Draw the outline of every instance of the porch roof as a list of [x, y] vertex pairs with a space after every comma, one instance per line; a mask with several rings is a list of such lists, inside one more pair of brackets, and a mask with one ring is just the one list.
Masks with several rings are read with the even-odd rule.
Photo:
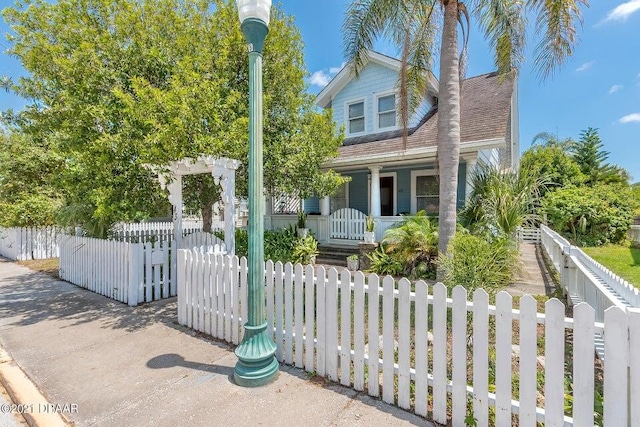
[[[508, 129], [512, 95], [515, 83], [513, 75], [500, 77], [495, 72], [466, 79], [463, 84], [461, 94], [461, 154], [492, 148], [504, 147]], [[367, 135], [345, 139], [337, 157], [324, 166], [340, 169], [353, 164], [361, 165], [382, 162], [409, 163], [435, 157], [437, 146], [437, 127], [438, 113], [436, 104], [423, 118], [416, 127], [409, 129], [406, 151], [402, 149], [402, 130]]]

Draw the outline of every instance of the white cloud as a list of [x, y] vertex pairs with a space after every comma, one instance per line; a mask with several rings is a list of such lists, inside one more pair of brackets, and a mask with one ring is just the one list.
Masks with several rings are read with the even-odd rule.
[[332, 67], [329, 69], [329, 73], [332, 75], [334, 75], [338, 73], [346, 64], [346, 62], [342, 62], [342, 64], [338, 67]]
[[626, 19], [636, 11], [640, 10], [640, 0], [630, 0], [626, 2], [619, 5], [610, 11], [607, 15], [604, 21], [626, 21]]
[[331, 79], [331, 76], [326, 73], [322, 70], [321, 70], [314, 72], [311, 76], [309, 81], [311, 85], [313, 85], [323, 87], [327, 85]]
[[623, 124], [625, 123], [629, 123], [636, 122], [640, 123], [640, 113], [634, 113], [627, 115], [619, 119], [618, 122]]
[[309, 79], [309, 84], [317, 86], [322, 87], [326, 86], [337, 73], [344, 67], [346, 63], [344, 62], [338, 67], [330, 67], [327, 72], [326, 69], [320, 70], [313, 73]]
[[591, 61], [589, 62], [583, 63], [583, 64], [579, 66], [576, 70], [578, 72], [582, 72], [587, 70], [591, 68], [595, 63], [595, 61]]
[[623, 89], [624, 86], [622, 85], [614, 85], [609, 89], [608, 93], [611, 94], [612, 94], [622, 89]]

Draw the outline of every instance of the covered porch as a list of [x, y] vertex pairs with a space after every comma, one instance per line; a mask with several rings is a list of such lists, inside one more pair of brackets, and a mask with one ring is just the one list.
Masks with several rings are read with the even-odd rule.
[[[339, 172], [351, 179], [333, 195], [322, 198], [311, 198], [301, 201], [301, 207], [307, 215], [306, 225], [320, 243], [335, 245], [355, 245], [364, 239], [366, 217], [371, 214], [375, 223], [375, 240], [380, 241], [387, 229], [422, 210], [429, 215], [437, 216], [439, 207], [439, 188], [438, 171], [434, 160], [429, 162], [398, 164], [376, 164], [369, 166], [353, 167]], [[471, 191], [471, 174], [475, 168], [478, 157], [478, 152], [461, 157], [458, 171], [458, 208], [462, 208]], [[278, 214], [272, 209], [273, 203], [267, 203], [265, 222], [265, 229], [274, 230], [297, 224], [297, 216], [293, 214]]]

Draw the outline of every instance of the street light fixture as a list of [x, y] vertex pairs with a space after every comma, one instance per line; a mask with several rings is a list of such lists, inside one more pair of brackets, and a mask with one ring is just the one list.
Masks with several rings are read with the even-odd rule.
[[238, 9], [242, 30], [249, 44], [249, 193], [248, 268], [248, 317], [244, 326], [244, 338], [235, 351], [238, 359], [234, 372], [235, 383], [247, 387], [255, 387], [267, 384], [274, 379], [280, 368], [275, 357], [276, 346], [266, 329], [264, 291], [264, 225], [263, 180], [262, 85], [262, 51], [268, 28], [272, 0], [237, 0]]

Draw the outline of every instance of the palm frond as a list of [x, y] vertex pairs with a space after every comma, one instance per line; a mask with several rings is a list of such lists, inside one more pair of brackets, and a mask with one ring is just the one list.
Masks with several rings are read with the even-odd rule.
[[342, 29], [344, 37], [343, 44], [347, 62], [352, 63], [356, 77], [362, 68], [368, 55], [368, 51], [372, 48], [376, 38], [383, 34], [399, 20], [404, 20], [403, 2], [395, 0], [355, 0], [348, 7]]
[[577, 42], [577, 27], [582, 25], [582, 18], [579, 5], [588, 6], [588, 0], [529, 0], [527, 5], [537, 11], [536, 26], [536, 34], [541, 35], [541, 39], [536, 48], [536, 56], [534, 62], [534, 66], [540, 78], [547, 78], [573, 54], [574, 47]]

